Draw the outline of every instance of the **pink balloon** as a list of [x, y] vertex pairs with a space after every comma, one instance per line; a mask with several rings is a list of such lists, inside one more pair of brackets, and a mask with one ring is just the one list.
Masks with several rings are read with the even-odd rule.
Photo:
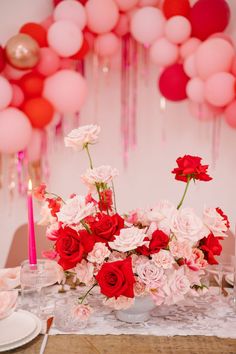
[[57, 111], [63, 114], [71, 113], [75, 113], [79, 111], [85, 100], [87, 92], [87, 87], [85, 79], [77, 72], [70, 70], [61, 70], [46, 79], [44, 89], [43, 96], [51, 102]]
[[31, 71], [27, 70], [20, 70], [16, 69], [8, 64], [5, 67], [3, 72], [7, 79], [14, 80], [18, 80], [20, 79], [29, 72]]
[[204, 82], [199, 78], [198, 77], [191, 79], [188, 83], [186, 89], [187, 95], [189, 99], [197, 103], [203, 103], [204, 101]]
[[68, 58], [62, 58], [60, 61], [60, 69], [64, 69], [75, 70], [76, 68], [76, 61], [72, 59]]
[[0, 76], [0, 93], [1, 91], [0, 98], [0, 110], [4, 109], [5, 108], [9, 105], [12, 99], [13, 93], [12, 87], [8, 80], [5, 77], [1, 76]]
[[29, 143], [31, 136], [32, 132], [32, 128], [28, 118], [23, 112], [16, 108], [10, 107], [0, 112], [0, 152], [9, 154], [11, 153], [15, 153], [19, 151], [24, 150]]
[[78, 52], [81, 47], [83, 42], [83, 38], [81, 30], [74, 23], [69, 21], [62, 20], [56, 22], [49, 28], [48, 33], [48, 42], [51, 48], [59, 55], [63, 57], [69, 57], [73, 55]]
[[193, 38], [189, 38], [186, 42], [181, 45], [180, 50], [180, 55], [182, 59], [185, 59], [192, 54], [194, 54], [201, 43], [201, 41], [197, 38], [191, 37]]
[[117, 4], [120, 11], [127, 11], [134, 7], [138, 4], [139, 0], [115, 0], [116, 4]]
[[135, 39], [139, 42], [145, 45], [151, 45], [154, 41], [162, 36], [164, 32], [165, 19], [163, 14], [159, 9], [152, 7], [145, 7], [137, 10], [134, 14], [131, 19], [131, 32]]
[[81, 30], [85, 27], [87, 21], [85, 8], [84, 7], [81, 3], [73, 0], [66, 0], [68, 1], [63, 1], [58, 4], [55, 9], [53, 15], [55, 21], [64, 20], [70, 21], [75, 23]]
[[34, 162], [40, 160], [42, 153], [42, 146], [43, 134], [42, 130], [38, 129], [32, 129], [32, 133], [30, 141], [27, 147], [27, 153], [28, 161], [30, 162]]
[[200, 120], [201, 121], [210, 121], [217, 117], [217, 115], [211, 105], [205, 102], [201, 103], [197, 103], [192, 101], [189, 101], [188, 106], [190, 113], [192, 116]]
[[219, 38], [223, 39], [227, 41], [233, 46], [234, 46], [234, 41], [233, 43], [232, 37], [231, 37], [225, 33], [223, 32], [217, 32], [219, 33], [215, 33], [210, 36], [209, 39], [215, 38]]
[[216, 106], [217, 107], [222, 107], [228, 104], [234, 99], [235, 95], [235, 77], [231, 74], [225, 72], [221, 72], [211, 76], [206, 82], [205, 87], [205, 97], [207, 101], [211, 104]]
[[231, 70], [232, 73], [235, 77], [236, 75], [236, 54], [233, 59]]
[[24, 94], [22, 90], [18, 85], [12, 84], [12, 90], [13, 94], [12, 99], [10, 105], [14, 107], [20, 107], [24, 100]]
[[119, 17], [119, 10], [117, 4], [112, 0], [89, 0], [85, 6], [87, 14], [87, 25], [90, 30], [96, 33], [100, 34], [104, 33], [109, 32], [115, 27], [118, 21]]
[[172, 16], [166, 23], [165, 30], [165, 34], [168, 40], [174, 43], [175, 44], [181, 44], [187, 40], [190, 36], [191, 32], [191, 25], [189, 21], [186, 17], [180, 16]]
[[154, 42], [150, 48], [150, 57], [153, 63], [154, 63], [160, 66], [168, 66], [173, 64], [177, 61], [179, 53], [177, 45], [174, 44], [169, 41], [164, 37], [158, 39]]
[[47, 76], [51, 75], [57, 71], [59, 69], [60, 65], [60, 59], [53, 49], [46, 47], [44, 48], [40, 48], [40, 59], [38, 65], [36, 66], [36, 70], [41, 74], [45, 76]]
[[224, 114], [225, 120], [229, 126], [235, 129], [236, 129], [236, 101], [234, 101], [228, 105], [225, 110], [225, 116]]
[[183, 65], [185, 73], [190, 77], [192, 78], [196, 76], [197, 76], [197, 71], [195, 61], [195, 54], [191, 54], [193, 55], [188, 56], [185, 60]]
[[47, 31], [53, 23], [54, 22], [53, 17], [54, 16], [48, 16], [45, 20], [40, 23], [42, 27], [43, 26]]
[[228, 41], [220, 38], [212, 38], [214, 39], [209, 39], [202, 43], [198, 48], [196, 52], [196, 66], [198, 74], [202, 79], [206, 79], [210, 76], [218, 72], [225, 72], [230, 71], [234, 55], [234, 50]]
[[121, 45], [120, 40], [114, 33], [106, 33], [108, 34], [104, 34], [98, 35], [96, 39], [95, 40], [94, 49], [97, 55], [101, 56], [102, 57], [108, 57], [113, 55], [118, 51], [119, 51]]
[[121, 14], [119, 18], [118, 22], [115, 28], [114, 27], [114, 32], [119, 36], [121, 37], [128, 33], [129, 31], [129, 19], [127, 15], [125, 14]]
[[160, 0], [139, 0], [138, 6], [139, 5], [140, 7], [149, 6], [155, 6], [159, 4], [160, 2]]

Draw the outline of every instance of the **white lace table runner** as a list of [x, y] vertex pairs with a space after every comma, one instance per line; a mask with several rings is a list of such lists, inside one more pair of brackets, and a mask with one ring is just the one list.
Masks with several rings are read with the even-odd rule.
[[[115, 312], [106, 308], [99, 306], [90, 319], [86, 328], [80, 330], [75, 334], [92, 335], [120, 335], [124, 334], [129, 335], [144, 335], [167, 336], [174, 336], [179, 335], [183, 336], [192, 335], [215, 336], [223, 338], [236, 338], [236, 308], [231, 307], [228, 302], [220, 303], [218, 297], [212, 297], [205, 301], [193, 301], [190, 298], [183, 303], [176, 305], [157, 308], [153, 311], [151, 319], [146, 322], [137, 324], [131, 324], [119, 321], [115, 316]], [[69, 334], [60, 331], [56, 328], [52, 327], [50, 335], [63, 334]]]

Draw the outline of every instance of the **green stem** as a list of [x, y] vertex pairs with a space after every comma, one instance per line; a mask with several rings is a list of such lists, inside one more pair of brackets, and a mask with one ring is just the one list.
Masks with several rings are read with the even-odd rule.
[[81, 220], [81, 223], [89, 234], [93, 234], [92, 233], [87, 223], [83, 220]]
[[113, 197], [115, 212], [117, 213], [116, 198], [114, 185], [113, 178], [111, 182], [112, 186]]
[[85, 295], [80, 298], [80, 303], [81, 305], [87, 296], [91, 291], [97, 284], [96, 282], [85, 294]]
[[182, 205], [186, 195], [191, 179], [192, 178], [188, 176], [187, 178], [187, 182], [185, 188], [184, 193], [181, 200], [178, 205], [177, 208], [178, 211]]
[[85, 147], [84, 147], [87, 153], [89, 160], [90, 168], [93, 169], [93, 165], [91, 156], [89, 151], [88, 144], [86, 144]]

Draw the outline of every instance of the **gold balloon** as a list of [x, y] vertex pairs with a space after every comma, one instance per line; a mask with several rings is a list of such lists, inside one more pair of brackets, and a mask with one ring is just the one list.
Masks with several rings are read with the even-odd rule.
[[21, 69], [25, 69], [32, 68], [36, 66], [39, 60], [40, 51], [38, 43], [34, 39], [28, 35], [24, 34], [17, 34], [9, 39], [6, 45], [5, 51], [7, 60], [10, 64], [16, 68]]

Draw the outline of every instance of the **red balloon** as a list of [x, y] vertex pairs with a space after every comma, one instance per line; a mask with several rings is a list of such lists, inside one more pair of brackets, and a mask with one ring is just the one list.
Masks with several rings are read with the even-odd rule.
[[228, 24], [230, 20], [230, 9], [228, 3], [224, 0], [200, 0], [190, 9], [190, 20], [192, 27], [192, 36], [196, 37], [202, 40], [204, 40], [214, 33], [220, 32], [224, 31]]
[[23, 106], [22, 110], [28, 117], [33, 127], [38, 128], [42, 128], [49, 124], [51, 121], [53, 117], [54, 111], [54, 109], [51, 103], [47, 100], [41, 97], [36, 97], [38, 98], [33, 98], [26, 101]]
[[[53, 0], [53, 3], [55, 7], [61, 2], [64, 0]], [[84, 5], [86, 4], [87, 0], [76, 0], [79, 2]]]
[[86, 56], [90, 49], [88, 42], [84, 37], [82, 46], [78, 52], [71, 57], [71, 59], [80, 60], [84, 58]]
[[41, 96], [43, 89], [44, 85], [44, 81], [42, 76], [40, 74], [33, 72], [32, 72], [23, 76], [23, 77], [20, 81], [20, 86], [22, 89], [26, 97], [32, 98], [35, 97]]
[[6, 62], [4, 50], [1, 45], [0, 48], [0, 72], [4, 69]]
[[36, 40], [40, 47], [46, 47], [47, 45], [47, 32], [44, 27], [37, 23], [33, 23], [33, 22], [31, 23], [27, 23], [22, 26], [20, 30], [20, 33], [22, 33], [26, 34], [30, 36], [34, 39]]
[[183, 100], [188, 97], [187, 96], [186, 91], [186, 86], [189, 80], [189, 78], [185, 73], [182, 64], [175, 64], [166, 68], [161, 75], [159, 81], [159, 88], [162, 95], [169, 100], [174, 101], [179, 101]]
[[177, 15], [180, 16], [189, 17], [190, 9], [190, 5], [189, 0], [165, 0], [163, 4], [163, 11], [165, 15], [165, 16], [168, 20], [170, 17], [177, 16]]

